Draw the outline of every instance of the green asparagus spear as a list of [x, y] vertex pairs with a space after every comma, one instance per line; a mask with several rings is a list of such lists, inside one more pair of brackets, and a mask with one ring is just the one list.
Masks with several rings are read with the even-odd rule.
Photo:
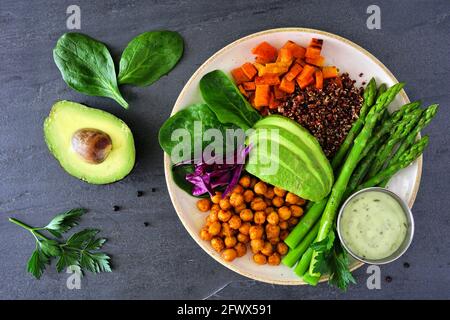
[[364, 91], [364, 99], [363, 104], [360, 110], [359, 118], [355, 121], [352, 127], [348, 133], [344, 141], [341, 145], [333, 159], [331, 164], [333, 169], [336, 170], [340, 166], [352, 144], [354, 139], [359, 133], [361, 129], [364, 124], [367, 113], [374, 103], [377, 93], [376, 83], [373, 77], [369, 82]]
[[393, 113], [386, 121], [381, 124], [378, 129], [369, 140], [365, 148], [361, 154], [361, 159], [365, 157], [375, 145], [379, 144], [380, 139], [382, 139], [386, 134], [390, 133], [395, 124], [397, 124], [405, 115], [410, 113], [419, 108], [421, 103], [419, 100], [414, 102], [410, 103], [404, 105], [398, 110]]
[[[360, 156], [366, 145], [380, 116], [397, 94], [403, 87], [405, 83], [398, 83], [391, 87], [377, 99], [376, 105], [372, 107], [366, 117], [365, 123], [363, 128], [357, 137], [355, 138], [354, 143], [343, 165], [340, 173], [334, 185], [333, 185], [331, 193], [320, 222], [320, 227], [316, 241], [321, 241], [325, 239], [331, 229], [334, 222], [337, 210], [340, 205], [343, 196], [347, 187], [348, 182], [360, 159]], [[316, 262], [315, 256], [318, 254], [314, 251], [310, 266], [309, 273], [311, 277], [318, 281], [320, 277], [319, 273], [314, 272], [314, 266]]]
[[[396, 152], [393, 156], [389, 161], [387, 165], [389, 165], [396, 162], [405, 151], [413, 144], [416, 139], [419, 132], [425, 128], [429, 124], [436, 114], [438, 110], [439, 106], [438, 104], [433, 104], [424, 110], [419, 121], [415, 127], [408, 135], [401, 144]], [[388, 183], [388, 178], [380, 183], [380, 186], [384, 186]]]
[[303, 254], [308, 248], [312, 242], [313, 242], [317, 235], [319, 227], [319, 222], [316, 222], [314, 226], [304, 238], [302, 242], [293, 249], [290, 249], [287, 255], [283, 256], [282, 263], [289, 267], [293, 267], [295, 264]]
[[302, 239], [307, 235], [309, 231], [312, 227], [319, 219], [326, 205], [328, 198], [325, 198], [320, 201], [315, 203], [306, 213], [302, 218], [295, 228], [291, 231], [289, 235], [284, 241], [290, 249], [296, 248]]
[[378, 88], [376, 98], [377, 98], [383, 94], [387, 89], [387, 85], [384, 83], [382, 83]]
[[374, 162], [373, 163], [368, 172], [368, 178], [369, 178], [377, 174], [382, 168], [385, 163], [389, 158], [395, 146], [405, 138], [413, 129], [419, 120], [423, 110], [417, 109], [410, 113], [405, 115], [403, 119], [395, 126], [393, 132], [389, 138], [379, 151]]
[[377, 185], [385, 179], [390, 177], [400, 170], [408, 166], [421, 155], [423, 151], [428, 144], [429, 140], [428, 136], [424, 136], [418, 141], [410, 147], [410, 149], [405, 152], [401, 155], [397, 161], [391, 164], [385, 169], [362, 184], [358, 189], [358, 190], [372, 186]]
[[294, 271], [299, 277], [303, 277], [309, 266], [312, 256], [313, 252], [312, 248], [308, 248], [306, 252], [302, 255], [294, 270]]
[[372, 148], [368, 154], [362, 159], [353, 173], [348, 184], [347, 189], [342, 199], [347, 199], [351, 194], [362, 182], [364, 178], [369, 170], [371, 165], [375, 159], [377, 154], [379, 150], [383, 145], [385, 138], [379, 140], [380, 143]]

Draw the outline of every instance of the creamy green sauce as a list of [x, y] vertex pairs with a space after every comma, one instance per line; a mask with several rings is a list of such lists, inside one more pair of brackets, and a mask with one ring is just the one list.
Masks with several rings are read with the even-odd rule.
[[356, 255], [365, 259], [376, 260], [386, 258], [396, 251], [402, 245], [407, 233], [407, 221], [406, 216], [400, 204], [392, 197], [388, 194], [378, 191], [367, 191], [356, 196], [348, 203], [343, 212], [340, 222], [341, 235], [347, 247]]

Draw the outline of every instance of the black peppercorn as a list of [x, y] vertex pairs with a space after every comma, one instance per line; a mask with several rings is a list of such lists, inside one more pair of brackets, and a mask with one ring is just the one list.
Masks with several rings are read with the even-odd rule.
[[113, 206], [113, 211], [119, 211], [120, 209], [120, 207], [116, 205]]

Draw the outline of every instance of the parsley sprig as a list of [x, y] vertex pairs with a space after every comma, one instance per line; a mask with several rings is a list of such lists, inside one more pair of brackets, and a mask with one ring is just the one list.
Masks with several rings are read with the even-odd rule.
[[318, 272], [322, 274], [329, 274], [329, 284], [338, 288], [344, 291], [346, 291], [350, 283], [356, 284], [356, 282], [349, 269], [349, 263], [347, 253], [342, 247], [339, 241], [336, 239], [334, 231], [330, 231], [327, 237], [323, 240], [312, 244], [311, 248], [318, 253], [316, 262], [314, 266], [314, 272]]
[[[42, 275], [48, 263], [49, 265], [52, 258], [57, 258], [56, 269], [59, 272], [70, 266], [78, 266], [82, 271], [86, 270], [94, 273], [105, 272], [111, 272], [110, 261], [110, 257], [106, 254], [98, 251], [107, 240], [104, 238], [96, 238], [99, 230], [95, 229], [87, 229], [74, 233], [66, 240], [62, 239], [62, 234], [67, 232], [73, 227], [77, 225], [82, 215], [86, 213], [86, 209], [78, 208], [63, 213], [56, 216], [44, 227], [32, 227], [14, 218], [9, 218], [9, 221], [29, 231], [34, 237], [36, 241], [36, 247], [28, 261], [27, 270], [38, 280]], [[55, 238], [52, 238], [47, 236], [42, 232], [47, 232]]]

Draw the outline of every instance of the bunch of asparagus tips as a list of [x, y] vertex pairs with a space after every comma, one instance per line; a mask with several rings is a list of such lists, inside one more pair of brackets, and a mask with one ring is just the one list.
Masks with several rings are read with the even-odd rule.
[[364, 90], [364, 100], [359, 117], [354, 123], [345, 140], [332, 160], [332, 166], [335, 172], [336, 180], [328, 197], [318, 202], [309, 204], [305, 215], [285, 241], [290, 249], [282, 261], [286, 265], [294, 268], [295, 273], [310, 285], [316, 285], [323, 274], [327, 273], [331, 284], [346, 290], [349, 284], [355, 281], [350, 272], [347, 254], [342, 248], [334, 233], [337, 213], [340, 206], [352, 193], [363, 188], [378, 186], [385, 187], [391, 177], [400, 170], [408, 166], [421, 155], [428, 143], [428, 135], [418, 139], [419, 132], [426, 127], [437, 113], [438, 105], [434, 104], [424, 109], [420, 108], [421, 102], [417, 101], [403, 105], [399, 110], [389, 114], [387, 108], [404, 86], [402, 82], [388, 88], [383, 84], [378, 87], [373, 77]]

